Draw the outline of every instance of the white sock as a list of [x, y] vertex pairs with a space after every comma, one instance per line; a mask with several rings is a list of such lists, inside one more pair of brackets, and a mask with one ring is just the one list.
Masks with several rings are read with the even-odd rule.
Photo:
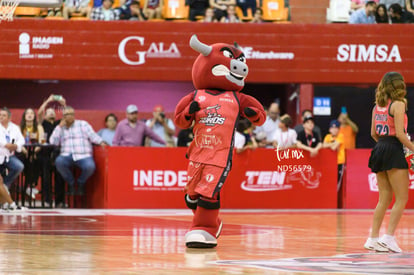
[[383, 239], [388, 240], [394, 240], [394, 236], [386, 234], [384, 234], [383, 237]]
[[377, 242], [379, 238], [377, 237], [374, 238], [370, 237], [369, 239], [372, 241], [376, 242], [376, 240]]

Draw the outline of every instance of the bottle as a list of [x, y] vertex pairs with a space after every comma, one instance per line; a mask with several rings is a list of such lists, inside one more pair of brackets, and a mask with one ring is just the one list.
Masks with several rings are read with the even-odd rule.
[[26, 131], [25, 142], [25, 144], [30, 144], [30, 136], [29, 131]]

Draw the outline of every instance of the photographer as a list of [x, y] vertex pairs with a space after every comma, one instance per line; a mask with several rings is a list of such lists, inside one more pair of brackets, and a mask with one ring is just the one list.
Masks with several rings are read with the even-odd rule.
[[146, 125], [150, 128], [159, 136], [166, 142], [166, 145], [161, 144], [153, 140], [149, 140], [146, 142], [146, 146], [155, 147], [175, 147], [176, 143], [174, 138], [175, 130], [175, 126], [171, 119], [166, 118], [165, 115], [163, 106], [159, 105], [156, 105], [153, 110], [153, 118], [147, 120]]

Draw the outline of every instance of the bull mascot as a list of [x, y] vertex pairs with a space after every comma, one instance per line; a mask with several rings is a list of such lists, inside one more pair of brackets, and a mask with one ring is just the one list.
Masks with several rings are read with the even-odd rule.
[[220, 192], [231, 168], [234, 134], [239, 117], [246, 117], [255, 125], [262, 125], [266, 119], [266, 115], [262, 105], [256, 99], [240, 92], [244, 86], [244, 80], [248, 74], [248, 68], [244, 54], [236, 43], [232, 45], [221, 43], [206, 45], [199, 41], [196, 35], [192, 35], [189, 46], [200, 54], [195, 61], [192, 68], [192, 80], [196, 90], [181, 99], [176, 107], [174, 119], [177, 126], [184, 129], [193, 127], [194, 138], [187, 151], [187, 156], [189, 160], [188, 171], [188, 182], [185, 188], [185, 203], [193, 211], [194, 215], [191, 227], [185, 238], [186, 246], [192, 248], [210, 248], [215, 247], [222, 228], [222, 222], [219, 216], [220, 202]]

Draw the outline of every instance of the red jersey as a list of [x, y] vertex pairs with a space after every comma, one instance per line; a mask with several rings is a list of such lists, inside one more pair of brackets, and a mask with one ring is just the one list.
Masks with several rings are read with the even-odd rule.
[[[393, 101], [389, 100], [387, 106], [383, 107], [377, 106], [376, 105], [374, 111], [375, 129], [376, 133], [380, 136], [395, 136], [396, 134], [395, 129], [394, 118], [390, 113], [390, 109], [392, 102]], [[407, 129], [408, 121], [407, 114], [405, 114], [404, 117], [404, 132], [408, 132], [405, 130]]]
[[196, 122], [193, 130], [194, 138], [188, 149], [188, 156], [191, 161], [214, 165], [221, 167], [226, 167], [231, 158], [231, 154], [233, 146], [233, 137], [239, 114], [240, 104], [235, 92], [226, 91], [219, 93], [214, 93], [207, 90], [199, 90], [195, 92], [194, 100], [199, 102], [200, 108], [195, 117]]

